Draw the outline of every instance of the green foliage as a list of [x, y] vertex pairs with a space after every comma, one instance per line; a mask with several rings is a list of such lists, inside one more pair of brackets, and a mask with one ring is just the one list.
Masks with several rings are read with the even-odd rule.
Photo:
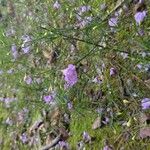
[[[149, 71], [138, 70], [137, 65], [141, 64], [145, 66], [150, 64], [149, 55], [143, 57], [141, 53], [146, 52], [150, 54], [150, 47], [149, 43], [150, 36], [149, 32], [150, 20], [150, 3], [146, 2], [148, 14], [143, 23], [139, 27], [135, 24], [133, 9], [134, 5], [127, 1], [120, 5], [118, 8], [122, 7], [125, 3], [130, 11], [121, 13], [117, 26], [112, 29], [108, 24], [109, 18], [114, 15], [116, 5], [115, 1], [106, 0], [107, 9], [102, 11], [99, 6], [105, 2], [101, 0], [89, 1], [74, 1], [64, 0], [60, 2], [61, 6], [59, 9], [54, 9], [53, 5], [55, 1], [44, 0], [40, 1], [32, 0], [21, 0], [12, 2], [16, 12], [14, 17], [10, 16], [6, 6], [5, 1], [0, 1], [3, 6], [1, 6], [3, 18], [0, 27], [0, 70], [3, 70], [3, 74], [0, 75], [0, 85], [1, 83], [0, 97], [14, 97], [18, 100], [13, 102], [7, 108], [4, 103], [0, 101], [0, 134], [4, 142], [1, 147], [5, 150], [10, 149], [14, 142], [10, 133], [16, 132], [17, 135], [21, 135], [25, 131], [37, 120], [42, 118], [42, 111], [51, 111], [51, 106], [44, 103], [43, 96], [52, 91], [56, 91], [57, 95], [55, 100], [58, 105], [64, 111], [69, 112], [71, 116], [70, 131], [72, 135], [69, 139], [70, 145], [74, 150], [78, 141], [82, 138], [81, 134], [85, 131], [97, 139], [90, 145], [86, 145], [88, 149], [101, 149], [104, 145], [104, 140], [108, 139], [115, 149], [120, 149], [123, 145], [125, 149], [136, 149], [138, 144], [139, 149], [148, 149], [148, 141], [139, 140], [137, 132], [140, 126], [138, 120], [139, 115], [141, 111], [141, 99], [145, 97], [150, 97], [150, 85], [146, 82], [149, 78]], [[64, 90], [64, 82], [61, 70], [67, 67], [68, 63], [76, 65], [78, 76], [78, 83], [70, 89]], [[91, 129], [92, 123], [98, 115], [95, 110], [99, 108], [111, 109], [113, 114], [110, 118], [110, 124], [96, 131]], [[92, 9], [84, 13], [80, 16], [81, 20], [87, 17], [92, 17], [92, 20], [83, 27], [77, 27], [77, 15], [80, 5], [90, 5]], [[29, 54], [23, 54], [21, 48], [23, 35], [28, 35], [32, 37], [31, 50]], [[24, 108], [29, 109], [29, 115], [25, 123], [21, 124], [17, 123], [17, 114]], [[11, 49], [12, 44], [16, 44], [19, 56], [14, 62], [10, 48]], [[122, 136], [122, 132], [131, 131], [131, 136], [125, 142]], [[28, 149], [28, 146], [16, 139], [19, 149]], [[24, 80], [28, 75], [34, 80], [31, 85], [26, 84]], [[131, 125], [125, 128], [118, 124], [122, 121], [128, 122], [131, 120]], [[7, 31], [12, 28], [16, 31], [15, 35], [11, 36], [5, 36]], [[67, 109], [67, 102], [72, 101], [74, 108], [72, 112]], [[92, 80], [98, 76], [103, 81], [102, 84], [93, 83]], [[114, 77], [110, 76], [110, 68], [116, 68], [117, 73]], [[6, 125], [5, 121], [10, 117], [14, 122], [12, 126]], [[99, 90], [103, 93], [102, 97], [95, 100], [94, 97]], [[144, 29], [145, 35], [139, 36], [138, 32], [139, 28]], [[124, 59], [120, 54], [128, 54], [128, 57]], [[53, 51], [56, 56], [50, 61]], [[36, 81], [36, 79], [43, 80], [39, 85]], [[12, 73], [7, 73], [11, 69], [15, 71]], [[115, 141], [120, 137], [121, 141]], [[124, 103], [125, 99], [128, 103]], [[94, 92], [91, 94], [92, 89]]]

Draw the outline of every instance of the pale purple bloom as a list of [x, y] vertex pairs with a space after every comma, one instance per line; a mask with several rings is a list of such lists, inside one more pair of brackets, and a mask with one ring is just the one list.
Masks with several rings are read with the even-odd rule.
[[25, 108], [24, 107], [22, 111], [21, 109], [20, 113], [19, 111], [17, 115], [17, 121], [18, 119], [19, 123], [24, 123], [25, 122], [29, 112], [29, 110]]
[[12, 68], [7, 71], [8, 74], [12, 74], [14, 72], [14, 68], [13, 70]]
[[3, 101], [8, 109], [9, 106], [10, 108], [10, 103], [17, 100], [15, 99], [17, 98], [12, 98], [6, 97], [6, 99], [5, 97]]
[[86, 17], [84, 17], [84, 19], [79, 20], [79, 23], [77, 25], [78, 27], [83, 28], [84, 27], [92, 21], [92, 17], [90, 16]]
[[136, 66], [140, 71], [143, 67], [143, 65], [141, 64], [137, 64]]
[[20, 136], [20, 140], [24, 143], [26, 143], [28, 140], [27, 134], [25, 133], [24, 133]]
[[57, 1], [56, 1], [53, 6], [54, 9], [59, 9], [61, 6], [59, 2]]
[[18, 55], [17, 47], [14, 43], [11, 47], [11, 49], [12, 55], [14, 59], [17, 59]]
[[68, 101], [67, 106], [70, 111], [73, 107], [73, 106], [72, 102], [69, 102]]
[[66, 82], [65, 86], [66, 88], [71, 87], [75, 84], [77, 83], [78, 77], [77, 79], [77, 74], [75, 66], [71, 64], [70, 64], [67, 66], [69, 67], [63, 70], [62, 71], [62, 72], [64, 76], [64, 78]]
[[24, 55], [25, 54], [29, 53], [31, 48], [30, 44], [31, 40], [32, 40], [30, 36], [26, 35], [22, 36], [22, 38], [23, 42], [21, 47], [23, 51]]
[[24, 81], [27, 83], [25, 84], [29, 84], [28, 85], [32, 83], [32, 78], [28, 75], [27, 77], [25, 74]]
[[12, 126], [13, 125], [13, 121], [8, 117], [5, 122], [6, 124]]
[[137, 12], [134, 16], [136, 23], [139, 25], [142, 23], [140, 22], [144, 22], [143, 21], [146, 16], [146, 11], [141, 11], [143, 12]]
[[23, 53], [26, 54], [30, 52], [30, 46], [24, 46], [24, 43], [22, 46]]
[[31, 37], [28, 35], [23, 35], [21, 39], [22, 39], [24, 43], [29, 42], [31, 42]]
[[148, 109], [150, 109], [150, 98], [145, 98], [141, 101], [141, 105], [143, 110]]
[[107, 8], [106, 3], [104, 3], [100, 5], [100, 10], [105, 10]]
[[81, 6], [79, 9], [79, 14], [81, 15], [83, 13], [91, 10], [91, 6]]
[[84, 130], [82, 137], [83, 137], [83, 141], [88, 142], [92, 141], [91, 140], [91, 139], [90, 135], [86, 132]]
[[138, 34], [141, 36], [143, 36], [145, 33], [143, 29], [138, 29]]
[[111, 18], [110, 18], [108, 22], [109, 26], [113, 27], [117, 26], [118, 20], [118, 18], [117, 17], [113, 17]]
[[128, 53], [124, 52], [121, 52], [120, 54], [123, 58], [124, 59], [128, 58]]
[[16, 32], [12, 27], [11, 29], [7, 30], [5, 34], [7, 37], [12, 36], [14, 36]]
[[69, 144], [67, 142], [63, 141], [59, 141], [59, 145], [61, 149], [69, 149]]
[[110, 67], [110, 76], [115, 76], [117, 73], [116, 69], [112, 67], [111, 69]]
[[145, 1], [143, 0], [139, 0], [139, 3], [143, 3]]
[[54, 98], [50, 95], [47, 95], [43, 97], [43, 99], [46, 103], [50, 103], [53, 99]]
[[92, 81], [92, 82], [100, 84], [103, 82], [101, 78], [98, 77], [100, 76], [96, 76]]
[[53, 91], [48, 95], [43, 96], [43, 99], [45, 103], [49, 104], [53, 103], [56, 95], [56, 93], [57, 92]]
[[104, 146], [103, 150], [111, 150], [113, 149], [109, 146], [108, 145]]

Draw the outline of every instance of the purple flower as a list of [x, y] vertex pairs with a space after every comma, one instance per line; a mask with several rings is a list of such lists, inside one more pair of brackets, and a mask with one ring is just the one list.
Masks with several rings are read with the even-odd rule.
[[106, 3], [104, 3], [100, 5], [100, 10], [105, 10], [107, 7]]
[[24, 43], [22, 46], [23, 53], [26, 54], [30, 52], [30, 46], [24, 46]]
[[92, 81], [92, 82], [100, 84], [104, 81], [103, 80], [102, 76], [100, 77], [101, 76], [96, 76]]
[[90, 135], [86, 132], [84, 130], [82, 137], [83, 137], [83, 141], [88, 142], [92, 141], [91, 140], [91, 139]]
[[5, 34], [7, 36], [5, 37], [14, 36], [16, 32], [12, 27], [11, 29], [7, 30]]
[[109, 146], [108, 145], [104, 146], [103, 150], [111, 150], [113, 149]]
[[120, 54], [123, 58], [124, 59], [128, 58], [128, 53], [124, 52], [121, 52]]
[[22, 143], [26, 143], [28, 140], [27, 134], [25, 133], [23, 133], [20, 137], [20, 141], [21, 139]]
[[53, 102], [54, 102], [55, 96], [56, 96], [56, 92], [54, 91], [53, 91], [48, 95], [43, 96], [43, 99], [45, 103], [50, 104]]
[[145, 98], [141, 101], [141, 105], [143, 110], [148, 109], [150, 108], [150, 98]]
[[81, 15], [83, 13], [91, 10], [91, 6], [81, 6], [79, 9], [79, 14]]
[[137, 12], [134, 16], [136, 23], [139, 25], [142, 23], [140, 22], [144, 22], [143, 21], [146, 16], [146, 11], [141, 11], [143, 12]]
[[16, 100], [16, 98], [12, 98], [6, 97], [4, 100], [6, 104], [7, 104]]
[[117, 73], [116, 69], [112, 67], [111, 69], [110, 67], [110, 76], [115, 76]]
[[25, 74], [24, 80], [26, 83], [26, 84], [30, 85], [32, 82], [32, 78], [28, 75], [27, 77]]
[[75, 84], [77, 83], [78, 77], [77, 79], [77, 74], [75, 66], [71, 64], [70, 64], [67, 66], [69, 67], [63, 70], [62, 71], [62, 72], [64, 76], [64, 78], [66, 82], [65, 86], [66, 88], [71, 87]]
[[11, 47], [12, 57], [13, 55], [14, 59], [17, 59], [18, 55], [17, 47], [14, 43]]
[[53, 99], [54, 98], [50, 95], [47, 95], [43, 97], [43, 99], [46, 103], [50, 103]]
[[113, 17], [111, 18], [110, 18], [108, 22], [109, 26], [113, 27], [117, 26], [118, 20], [118, 18], [117, 17]]
[[23, 35], [21, 39], [22, 39], [24, 43], [29, 42], [31, 41], [31, 37], [28, 35]]
[[67, 142], [63, 141], [59, 141], [59, 145], [61, 149], [69, 149], [69, 144]]
[[13, 125], [13, 121], [8, 117], [5, 122], [6, 124], [12, 126]]
[[61, 6], [59, 2], [57, 1], [56, 1], [53, 6], [54, 9], [59, 9]]
[[12, 74], [14, 72], [14, 68], [13, 70], [12, 68], [7, 71], [8, 74]]
[[73, 106], [72, 102], [69, 102], [68, 101], [67, 106], [70, 111], [73, 107]]
[[32, 40], [30, 36], [27, 35], [23, 35], [22, 38], [23, 42], [21, 47], [23, 51], [24, 54], [26, 54], [30, 52], [30, 46], [31, 48], [30, 44], [31, 40]]

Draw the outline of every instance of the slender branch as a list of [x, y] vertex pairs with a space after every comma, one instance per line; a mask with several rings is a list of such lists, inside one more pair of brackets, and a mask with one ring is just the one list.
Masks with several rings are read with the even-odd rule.
[[41, 148], [39, 149], [42, 150], [47, 150], [53, 147], [60, 141], [61, 135], [59, 135], [52, 141], [53, 142], [49, 144], [44, 146]]

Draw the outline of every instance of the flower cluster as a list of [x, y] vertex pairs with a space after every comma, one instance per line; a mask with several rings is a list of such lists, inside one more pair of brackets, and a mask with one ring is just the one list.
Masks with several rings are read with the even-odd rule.
[[74, 65], [70, 64], [69, 64], [67, 68], [63, 70], [62, 69], [63, 76], [64, 74], [64, 78], [66, 82], [65, 84], [65, 88], [67, 88], [71, 87], [76, 84], [78, 80], [77, 75], [76, 69]]

